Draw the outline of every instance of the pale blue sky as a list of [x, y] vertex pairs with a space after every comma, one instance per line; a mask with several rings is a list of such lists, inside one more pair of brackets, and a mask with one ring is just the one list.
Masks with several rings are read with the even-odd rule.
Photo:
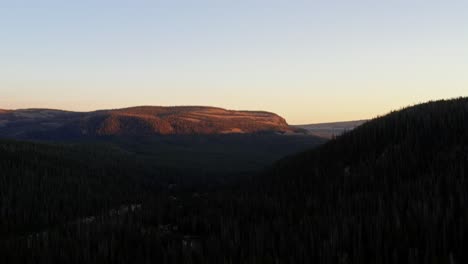
[[468, 1], [367, 0], [279, 1], [222, 1], [129, 1], [50, 1], [0, 1], [0, 108], [10, 109], [36, 107], [59, 108], [71, 110], [88, 110], [143, 105], [211, 105], [234, 109], [265, 110], [276, 112], [293, 124], [370, 118], [404, 106], [432, 99], [447, 98], [468, 95]]

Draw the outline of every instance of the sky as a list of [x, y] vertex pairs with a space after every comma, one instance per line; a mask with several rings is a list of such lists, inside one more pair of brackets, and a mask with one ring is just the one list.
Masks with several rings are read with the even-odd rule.
[[438, 0], [342, 0], [305, 1], [221, 0], [208, 1], [200, 0], [144, 1], [132, 0], [34, 1], [20, 0], [10, 1], [0, 0], [0, 108], [7, 109], [31, 108], [53, 108], [82, 111], [144, 105], [207, 105], [239, 110], [266, 110], [281, 114], [291, 124], [301, 124], [373, 118], [405, 106], [427, 101], [468, 95], [468, 1]]

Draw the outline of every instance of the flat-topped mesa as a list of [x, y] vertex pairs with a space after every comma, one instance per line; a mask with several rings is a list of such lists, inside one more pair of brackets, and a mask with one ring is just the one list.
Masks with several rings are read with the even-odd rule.
[[16, 137], [34, 137], [39, 134], [43, 136], [52, 137], [71, 136], [129, 136], [162, 135], [217, 134], [250, 133], [260, 133], [264, 132], [283, 133], [294, 131], [283, 118], [274, 113], [259, 111], [238, 111], [212, 107], [192, 106], [163, 107], [157, 106], [141, 106], [121, 109], [101, 110], [90, 112], [72, 112], [44, 109], [32, 109], [0, 112], [0, 120], [3, 124], [0, 128], [0, 136], [8, 137], [12, 135]]
[[278, 132], [283, 133], [291, 130], [286, 121], [281, 117], [275, 114], [266, 112], [242, 111], [236, 111], [210, 107], [136, 107], [132, 108], [104, 111], [97, 114], [98, 118], [102, 120], [97, 128], [92, 129], [99, 135], [124, 135], [157, 134], [167, 135], [174, 134], [215, 134], [238, 133]]

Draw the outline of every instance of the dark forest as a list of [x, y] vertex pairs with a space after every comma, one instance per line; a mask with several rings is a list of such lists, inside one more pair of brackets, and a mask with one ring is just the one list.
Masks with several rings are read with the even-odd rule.
[[436, 101], [405, 108], [371, 120], [351, 131], [327, 141], [315, 137], [260, 134], [239, 136], [153, 137], [138, 140], [118, 137], [73, 141], [19, 141], [7, 139], [0, 140], [0, 263], [280, 263], [465, 263], [468, 234], [468, 98]]

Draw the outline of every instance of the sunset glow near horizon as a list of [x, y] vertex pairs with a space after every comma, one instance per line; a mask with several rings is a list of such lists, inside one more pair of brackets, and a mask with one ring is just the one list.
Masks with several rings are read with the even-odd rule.
[[262, 110], [274, 112], [286, 118], [290, 124], [300, 124], [365, 119], [420, 102], [468, 95], [468, 1], [369, 1], [146, 1], [39, 1], [19, 1], [12, 3], [0, 3], [0, 109], [37, 108], [51, 108], [82, 111], [144, 105], [206, 105], [241, 110]]

